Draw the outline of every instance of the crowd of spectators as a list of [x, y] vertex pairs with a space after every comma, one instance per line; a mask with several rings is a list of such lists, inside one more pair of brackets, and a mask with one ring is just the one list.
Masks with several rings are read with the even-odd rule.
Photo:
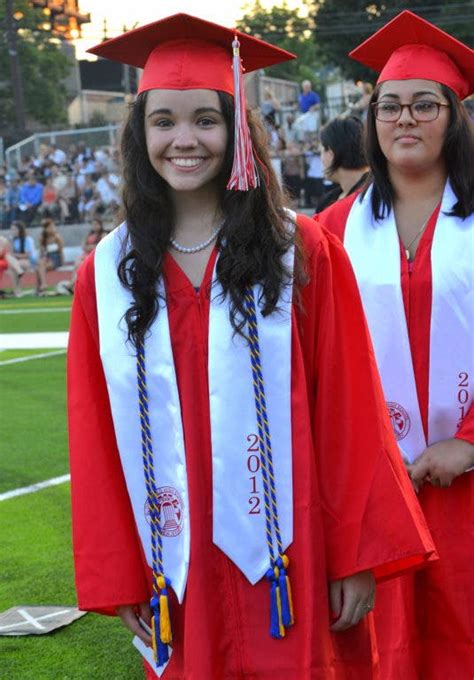
[[113, 220], [119, 208], [119, 189], [120, 175], [117, 150], [106, 147], [91, 148], [81, 142], [70, 145], [66, 151], [54, 145], [42, 145], [37, 156], [23, 157], [17, 168], [0, 167], [0, 227], [7, 230], [15, 220], [21, 220], [27, 227], [40, 224], [42, 218], [51, 218], [62, 224], [90, 221], [97, 217], [104, 219]]
[[[22, 295], [21, 280], [25, 273], [34, 272], [36, 281], [36, 293], [40, 295], [47, 294], [48, 285], [47, 278], [47, 272], [59, 269], [65, 265], [64, 248], [64, 242], [53, 219], [48, 217], [42, 220], [39, 238], [36, 244], [34, 237], [28, 234], [25, 223], [20, 220], [13, 220], [8, 236], [0, 235], [0, 283], [5, 273], [9, 274], [13, 289], [13, 295], [18, 296]], [[78, 269], [88, 254], [93, 251], [99, 242], [108, 232], [104, 227], [101, 218], [94, 218], [91, 222], [90, 229], [83, 240], [80, 254], [75, 261], [71, 276], [60, 282], [61, 286], [57, 288], [57, 292], [63, 294], [73, 293]], [[0, 297], [6, 297], [5, 291], [0, 289]]]

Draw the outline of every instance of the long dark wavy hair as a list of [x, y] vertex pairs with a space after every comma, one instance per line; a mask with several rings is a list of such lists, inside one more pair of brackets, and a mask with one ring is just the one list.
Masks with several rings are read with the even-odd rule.
[[[272, 168], [266, 148], [265, 132], [255, 118], [248, 114], [249, 125], [261, 184], [255, 189], [244, 192], [227, 190], [226, 186], [231, 172], [234, 149], [234, 115], [233, 98], [226, 93], [218, 92], [229, 140], [222, 168], [217, 179], [224, 221], [217, 240], [217, 246], [220, 252], [216, 272], [224, 294], [230, 298], [230, 320], [235, 331], [242, 335], [245, 323], [244, 294], [247, 287], [259, 282], [262, 286], [262, 313], [268, 315], [275, 311], [282, 288], [289, 283], [289, 275], [282, 262], [282, 255], [295, 243], [295, 260], [294, 277], [295, 283], [304, 282], [304, 269], [301, 250], [296, 233], [287, 228], [288, 217], [283, 209], [284, 197]], [[152, 167], [147, 152], [144, 123], [146, 100], [146, 92], [139, 95], [131, 109], [122, 134], [123, 192], [124, 215], [127, 222], [129, 243], [118, 266], [118, 275], [121, 282], [132, 294], [133, 302], [125, 315], [129, 339], [135, 346], [144, 339], [148, 329], [158, 313], [157, 282], [162, 273], [164, 260], [173, 231], [175, 217], [168, 184]]]
[[[443, 153], [447, 171], [457, 201], [449, 214], [460, 217], [464, 219], [474, 212], [474, 136], [473, 127], [465, 108], [454, 92], [447, 86], [440, 84], [441, 90], [450, 105], [450, 118], [444, 142]], [[394, 190], [389, 178], [387, 167], [387, 161], [379, 145], [376, 129], [376, 121], [372, 104], [377, 101], [381, 86], [376, 86], [369, 105], [367, 119], [367, 156], [371, 169], [373, 184], [373, 190], [371, 200], [373, 215], [375, 219], [380, 219], [389, 214], [395, 197]]]

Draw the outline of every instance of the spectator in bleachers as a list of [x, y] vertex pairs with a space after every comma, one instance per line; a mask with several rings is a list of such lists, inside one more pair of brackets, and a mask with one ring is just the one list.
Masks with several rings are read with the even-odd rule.
[[71, 174], [66, 175], [66, 182], [62, 189], [58, 192], [58, 200], [60, 209], [61, 221], [64, 223], [70, 223], [75, 222], [78, 218], [78, 195], [75, 177]]
[[364, 125], [358, 117], [352, 117], [345, 118], [336, 118], [323, 127], [320, 132], [321, 150], [321, 159], [325, 178], [336, 184], [319, 199], [316, 206], [316, 211], [320, 212], [334, 202], [347, 196], [360, 189], [367, 180], [369, 171], [364, 148]]
[[118, 190], [120, 179], [118, 176], [113, 173], [102, 171], [96, 184], [96, 188], [100, 199], [95, 209], [95, 217], [98, 213], [102, 215], [106, 214], [113, 215], [115, 214], [120, 204], [120, 200]]
[[49, 152], [47, 157], [55, 164], [58, 166], [60, 166], [67, 163], [67, 156], [65, 152], [54, 144], [50, 146]]
[[82, 188], [78, 190], [78, 194], [79, 198], [78, 203], [78, 209], [79, 219], [83, 222], [88, 221], [95, 212], [95, 209], [100, 200], [95, 184], [90, 175], [83, 177], [83, 183]]
[[44, 185], [36, 180], [35, 176], [31, 173], [28, 177], [26, 182], [20, 186], [20, 199], [19, 208], [20, 216], [27, 226], [29, 226], [33, 220], [42, 202]]
[[58, 269], [63, 263], [63, 255], [64, 243], [62, 238], [57, 231], [54, 219], [48, 218], [42, 221], [42, 232], [40, 238], [40, 257], [37, 270], [37, 290], [38, 294], [44, 293], [47, 288], [46, 275], [48, 271]]
[[[9, 271], [12, 278], [16, 275], [19, 279], [23, 275], [23, 271], [18, 261], [11, 251], [11, 244], [5, 236], [0, 236], [0, 279], [2, 278], [5, 271]], [[0, 295], [1, 297], [5, 297], [5, 291], [1, 290]]]
[[34, 240], [31, 236], [27, 235], [25, 225], [22, 221], [16, 220], [11, 224], [12, 252], [18, 263], [21, 272], [16, 268], [11, 270], [14, 286], [14, 294], [19, 296], [21, 291], [20, 286], [21, 276], [27, 271], [31, 269], [36, 270], [38, 263], [38, 255]]
[[46, 179], [43, 191], [43, 196], [41, 205], [38, 210], [39, 214], [44, 217], [48, 217], [57, 218], [59, 215], [59, 211], [58, 192], [54, 185], [52, 175]]
[[78, 259], [76, 260], [73, 274], [70, 281], [63, 281], [58, 284], [57, 291], [62, 294], [71, 294], [74, 292], [74, 288], [77, 277], [77, 273], [79, 268], [87, 256], [94, 251], [96, 247], [103, 237], [107, 235], [107, 231], [103, 226], [102, 219], [96, 218], [92, 220], [91, 227], [82, 245], [82, 252]]
[[8, 229], [8, 208], [7, 197], [8, 191], [6, 183], [4, 177], [0, 177], [0, 229]]
[[20, 195], [20, 187], [18, 178], [12, 178], [7, 188], [5, 202], [5, 206], [7, 215], [6, 222], [6, 228], [9, 228], [13, 220], [17, 219], [19, 211]]

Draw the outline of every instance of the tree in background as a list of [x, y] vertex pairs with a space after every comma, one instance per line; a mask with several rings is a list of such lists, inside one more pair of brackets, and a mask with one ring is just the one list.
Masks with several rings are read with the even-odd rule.
[[319, 5], [314, 3], [312, 17], [315, 27], [312, 34], [319, 60], [326, 64], [338, 65], [343, 76], [357, 80], [375, 81], [376, 76], [375, 72], [348, 58], [346, 54], [404, 9], [409, 9], [472, 47], [473, 42], [474, 6], [472, 0], [454, 0], [450, 2], [443, 0], [415, 0], [411, 2], [402, 0], [395, 0], [389, 3], [354, 0], [323, 0]]
[[264, 69], [268, 76], [300, 82], [305, 79], [310, 79], [317, 90], [320, 85], [318, 71], [321, 66], [321, 61], [318, 57], [312, 33], [314, 29], [314, 3], [306, 1], [301, 3], [306, 7], [306, 11], [310, 12], [308, 16], [301, 16], [298, 10], [290, 9], [284, 1], [281, 6], [274, 6], [268, 9], [264, 8], [259, 0], [256, 0], [253, 5], [247, 5], [244, 10], [244, 15], [237, 23], [238, 29], [297, 55], [298, 59]]
[[[28, 119], [36, 121], [46, 126], [58, 125], [67, 122], [67, 95], [64, 80], [70, 72], [71, 64], [67, 58], [61, 51], [57, 40], [52, 40], [48, 31], [42, 30], [40, 26], [44, 18], [24, 0], [15, 1], [15, 12], [20, 12], [24, 15], [16, 24], [16, 38], [22, 78], [26, 113]], [[15, 115], [13, 91], [10, 75], [10, 61], [6, 31], [5, 3], [0, 3], [0, 10], [0, 80], [0, 127], [7, 131], [15, 128]]]

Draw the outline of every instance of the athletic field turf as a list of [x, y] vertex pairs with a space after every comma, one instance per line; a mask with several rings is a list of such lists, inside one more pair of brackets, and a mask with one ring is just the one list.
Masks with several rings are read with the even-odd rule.
[[[35, 333], [67, 331], [71, 298], [25, 298], [0, 300], [0, 496], [7, 492], [67, 474], [68, 466], [65, 403], [65, 349], [3, 349], [8, 333]], [[64, 483], [37, 491], [0, 501], [0, 613], [16, 605], [75, 605], [70, 524], [69, 482]], [[69, 626], [47, 635], [10, 637], [0, 636], [0, 680], [137, 680], [144, 677], [140, 657], [131, 644], [131, 636], [116, 619], [88, 614]]]

